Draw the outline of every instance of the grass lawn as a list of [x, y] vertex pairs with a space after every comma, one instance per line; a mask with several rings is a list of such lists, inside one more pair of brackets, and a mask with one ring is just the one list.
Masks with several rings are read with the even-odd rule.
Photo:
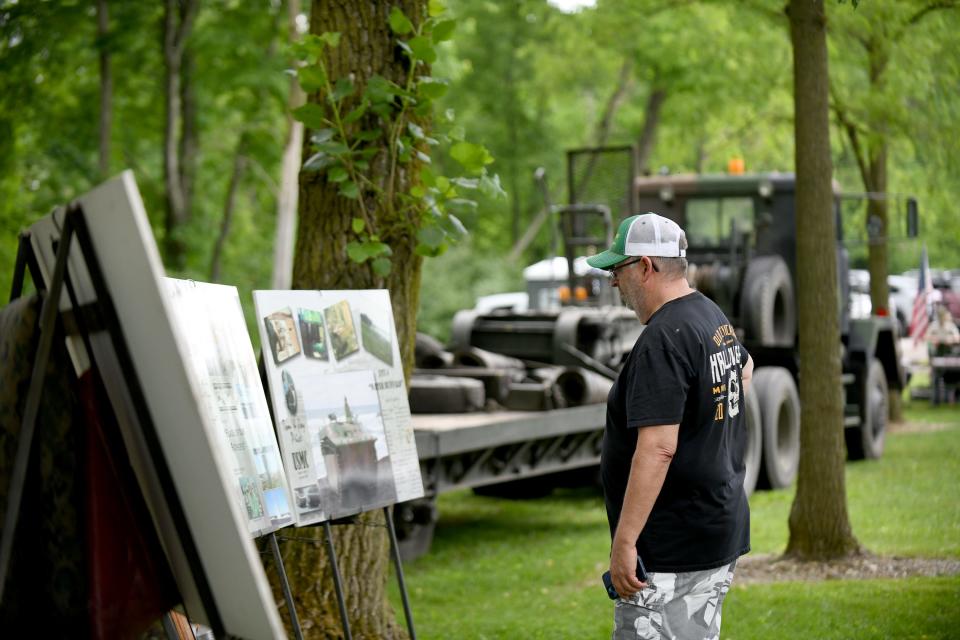
[[[446, 494], [439, 499], [440, 519], [431, 553], [406, 565], [406, 575], [418, 637], [426, 639], [453, 638], [609, 638], [612, 627], [612, 607], [598, 580], [606, 565], [610, 543], [601, 496], [590, 490], [568, 490], [540, 500], [514, 501], [477, 497], [468, 492]], [[847, 464], [848, 503], [855, 535], [872, 552], [893, 555], [960, 558], [960, 409], [948, 407], [928, 408], [925, 404], [908, 406], [908, 420], [938, 426], [934, 429], [890, 434], [882, 460]], [[960, 576], [895, 580], [797, 582], [733, 587], [724, 609], [724, 639], [799, 637], [816, 638], [960, 638]], [[792, 490], [756, 493], [751, 499], [753, 549], [759, 553], [780, 553], [785, 547]], [[395, 587], [393, 597], [396, 611], [402, 611]]]

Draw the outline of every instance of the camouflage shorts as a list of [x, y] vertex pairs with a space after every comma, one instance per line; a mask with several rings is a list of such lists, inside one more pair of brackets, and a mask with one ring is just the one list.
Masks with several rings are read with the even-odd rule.
[[652, 572], [648, 574], [648, 586], [629, 599], [617, 599], [615, 607], [615, 623], [612, 640], [670, 640], [674, 639], [691, 640], [710, 640], [719, 638], [721, 618], [721, 607], [732, 582], [736, 561], [711, 570], [678, 573]]

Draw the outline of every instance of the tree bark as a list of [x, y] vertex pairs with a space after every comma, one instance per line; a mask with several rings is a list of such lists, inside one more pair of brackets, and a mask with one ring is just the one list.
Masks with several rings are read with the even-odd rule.
[[802, 559], [827, 559], [845, 556], [858, 551], [859, 545], [852, 532], [846, 506], [843, 427], [843, 386], [841, 382], [840, 341], [837, 313], [824, 313], [823, 309], [836, 309], [838, 297], [832, 183], [832, 164], [829, 137], [828, 72], [824, 0], [791, 0], [788, 9], [793, 50], [796, 153], [796, 223], [800, 361], [801, 449], [797, 491], [790, 514], [787, 554]]
[[185, 265], [186, 244], [177, 232], [187, 220], [187, 204], [182, 181], [180, 140], [182, 135], [181, 74], [184, 51], [198, 7], [197, 0], [166, 0], [164, 17], [163, 44], [165, 75], [164, 175], [165, 181], [166, 203], [164, 226], [164, 248], [168, 265], [178, 270]]
[[[277, 225], [274, 248], [274, 257], [272, 279], [272, 289], [289, 289], [291, 284], [294, 245], [297, 215], [298, 189], [298, 176], [302, 160], [303, 133], [304, 125], [292, 117], [292, 111], [303, 104], [305, 98], [296, 78], [291, 78], [286, 117], [287, 132], [282, 159], [280, 187], [277, 203]], [[295, 42], [298, 38], [296, 19], [301, 9], [300, 0], [288, 0], [288, 21], [290, 42]]]
[[112, 113], [112, 98], [113, 84], [110, 60], [110, 48], [106, 42], [109, 35], [109, 25], [108, 4], [107, 0], [97, 0], [96, 8], [97, 14], [97, 32], [99, 55], [100, 83], [100, 103], [99, 120], [98, 169], [101, 180], [109, 177], [110, 165], [110, 148]]
[[[417, 243], [414, 227], [391, 218], [385, 208], [368, 206], [380, 239], [392, 247], [392, 270], [384, 280], [375, 276], [370, 267], [351, 262], [346, 255], [346, 244], [356, 238], [351, 228], [352, 218], [361, 216], [358, 202], [338, 195], [337, 185], [327, 181], [325, 173], [301, 172], [298, 211], [299, 216], [292, 284], [296, 289], [360, 289], [385, 287], [389, 290], [405, 374], [409, 376], [413, 353], [422, 259], [414, 251]], [[402, 0], [392, 3], [358, 3], [351, 0], [313, 0], [310, 22], [310, 33], [341, 32], [340, 47], [326, 50], [330, 78], [340, 78], [352, 73], [359, 94], [372, 74], [379, 74], [402, 85], [405, 77], [405, 59], [400, 56], [387, 21], [392, 4], [399, 7], [415, 25], [426, 16], [425, 0]], [[407, 632], [398, 626], [386, 597], [390, 548], [380, 511], [362, 515], [358, 524], [333, 527], [338, 560], [346, 585], [348, 613], [354, 638], [403, 638]], [[341, 632], [329, 567], [324, 554], [320, 528], [303, 530], [314, 542], [285, 545], [282, 551], [306, 638], [339, 638]], [[365, 129], [374, 128], [376, 116], [370, 113], [357, 125]], [[371, 163], [371, 176], [383, 176], [376, 156]], [[323, 98], [310, 94], [309, 101], [318, 102]]]

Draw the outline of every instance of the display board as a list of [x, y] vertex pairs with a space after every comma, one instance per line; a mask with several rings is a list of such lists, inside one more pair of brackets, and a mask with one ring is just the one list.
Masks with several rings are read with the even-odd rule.
[[298, 526], [350, 515], [423, 496], [423, 488], [389, 294], [384, 290], [330, 291], [254, 291], [255, 308], [277, 432]]
[[223, 467], [229, 470], [234, 496], [246, 518], [247, 530], [256, 537], [293, 523], [287, 483], [255, 356], [245, 322], [237, 289], [231, 286], [165, 278], [164, 286], [172, 307], [174, 323], [187, 347], [187, 363], [192, 369], [212, 429], [210, 439]]
[[[216, 626], [210, 617], [215, 616], [225, 634], [252, 639], [286, 637], [264, 571], [247, 529], [246, 520], [234, 496], [230, 469], [225, 467], [210, 436], [214, 430], [198, 390], [202, 386], [187, 363], [189, 346], [173, 325], [173, 309], [163, 290], [163, 265], [132, 172], [126, 172], [79, 198], [96, 259], [102, 270], [109, 299], [99, 301], [88, 267], [76, 239], [71, 246], [68, 269], [80, 306], [109, 302], [120, 324], [115, 332], [96, 325], [90, 338], [92, 360], [96, 362], [121, 429], [124, 444], [191, 619]], [[53, 272], [52, 249], [59, 239], [66, 213], [62, 207], [31, 227], [31, 241], [45, 277]]]

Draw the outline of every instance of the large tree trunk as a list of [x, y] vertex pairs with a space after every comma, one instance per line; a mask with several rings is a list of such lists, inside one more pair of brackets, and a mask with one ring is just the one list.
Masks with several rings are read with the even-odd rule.
[[108, 0], [97, 0], [96, 8], [97, 14], [97, 32], [99, 55], [100, 83], [99, 139], [98, 152], [98, 169], [101, 180], [109, 177], [110, 163], [110, 147], [112, 112], [112, 95], [113, 85], [110, 61], [110, 49], [107, 43], [109, 32]]
[[822, 0], [791, 0], [788, 8], [793, 46], [796, 156], [796, 220], [800, 361], [801, 449], [797, 491], [789, 518], [790, 536], [786, 554], [803, 559], [826, 559], [848, 555], [860, 548], [851, 530], [846, 506], [843, 427], [843, 386], [841, 382], [840, 339], [836, 312], [824, 313], [824, 309], [836, 309], [838, 296], [832, 185], [832, 167], [829, 133], [826, 19]]
[[[288, 289], [291, 285], [294, 244], [297, 215], [298, 176], [302, 159], [303, 133], [304, 125], [292, 117], [292, 111], [304, 103], [304, 95], [296, 79], [291, 77], [286, 118], [287, 133], [282, 160], [280, 187], [277, 202], [277, 224], [274, 248], [274, 256], [272, 278], [272, 289]], [[296, 41], [298, 37], [296, 19], [301, 9], [300, 0], [287, 0], [290, 43]]]
[[187, 220], [188, 205], [182, 181], [181, 159], [182, 113], [181, 94], [183, 54], [198, 7], [197, 0], [166, 0], [163, 30], [163, 46], [165, 73], [164, 176], [165, 180], [166, 206], [164, 225], [164, 241], [165, 257], [169, 265], [177, 270], [184, 267], [186, 246], [178, 231]]
[[[328, 183], [324, 173], [304, 173], [300, 175], [299, 216], [292, 284], [297, 289], [357, 289], [385, 287], [389, 289], [405, 373], [409, 374], [413, 353], [422, 259], [413, 251], [417, 243], [413, 228], [390, 219], [386, 208], [367, 205], [382, 241], [392, 246], [392, 272], [384, 279], [376, 277], [370, 267], [349, 261], [345, 245], [354, 238], [350, 220], [361, 215], [358, 202], [339, 196], [336, 184]], [[340, 47], [328, 50], [328, 69], [331, 79], [353, 74], [359, 93], [373, 74], [381, 75], [403, 85], [405, 68], [388, 25], [389, 10], [395, 4], [417, 25], [427, 13], [424, 0], [403, 0], [392, 3], [357, 3], [352, 0], [313, 0], [310, 33], [341, 32]], [[405, 631], [397, 625], [386, 596], [389, 559], [389, 546], [381, 512], [363, 514], [359, 523], [334, 527], [338, 560], [346, 584], [348, 612], [354, 637], [375, 638], [405, 637]], [[317, 543], [287, 543], [282, 550], [298, 612], [310, 638], [339, 638], [341, 633], [332, 582], [318, 527], [303, 530], [302, 534], [316, 538]], [[371, 176], [383, 177], [376, 157], [371, 164]], [[374, 122], [360, 122], [364, 129], [373, 128]], [[315, 103], [321, 98], [312, 94], [309, 99]]]

